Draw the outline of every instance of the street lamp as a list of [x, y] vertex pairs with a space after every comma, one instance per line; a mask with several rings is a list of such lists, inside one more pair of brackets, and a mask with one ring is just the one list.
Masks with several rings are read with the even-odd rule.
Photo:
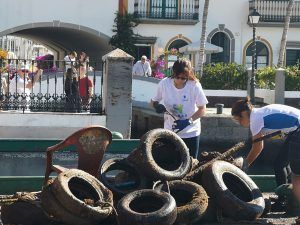
[[253, 9], [253, 10], [249, 16], [249, 21], [253, 29], [252, 49], [252, 70], [250, 82], [250, 95], [251, 101], [254, 105], [255, 101], [255, 69], [257, 69], [256, 56], [256, 26], [258, 23], [260, 18], [260, 14], [255, 10], [257, 9]]

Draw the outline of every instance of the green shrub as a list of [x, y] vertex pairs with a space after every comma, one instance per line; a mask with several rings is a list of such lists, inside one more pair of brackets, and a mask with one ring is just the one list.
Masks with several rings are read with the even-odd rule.
[[285, 90], [288, 91], [299, 91], [300, 89], [300, 65], [298, 64], [294, 65], [296, 66], [291, 66], [286, 68], [285, 86]]
[[200, 80], [202, 85], [205, 89], [218, 89], [225, 90], [246, 89], [247, 83], [247, 72], [244, 66], [233, 63], [227, 64], [221, 63], [218, 63], [214, 64], [208, 64], [204, 66], [203, 75]]
[[[247, 86], [247, 72], [244, 66], [233, 63], [228, 64], [220, 63], [214, 64], [208, 64], [204, 66], [204, 70], [202, 78], [200, 80], [202, 85], [204, 89], [225, 90], [234, 90], [239, 89], [246, 90]], [[266, 67], [257, 70], [256, 75], [256, 88], [267, 89], [275, 89], [275, 81], [276, 67]], [[300, 63], [294, 66], [290, 66], [286, 68], [285, 76], [285, 91], [300, 91]]]
[[275, 68], [273, 67], [266, 67], [264, 68], [258, 69], [256, 73], [256, 88], [267, 89], [274, 89], [275, 87]]

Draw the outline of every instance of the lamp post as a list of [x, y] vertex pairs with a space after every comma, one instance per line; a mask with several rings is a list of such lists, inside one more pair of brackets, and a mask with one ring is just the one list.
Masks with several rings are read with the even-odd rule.
[[252, 70], [250, 82], [250, 96], [252, 104], [256, 103], [255, 102], [255, 70], [257, 69], [256, 56], [256, 26], [258, 23], [260, 18], [260, 14], [255, 10], [257, 9], [253, 9], [253, 10], [249, 16], [249, 21], [253, 29], [252, 49]]

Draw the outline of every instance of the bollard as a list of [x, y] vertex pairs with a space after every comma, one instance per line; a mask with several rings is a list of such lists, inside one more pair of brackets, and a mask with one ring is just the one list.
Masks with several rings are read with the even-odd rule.
[[215, 113], [219, 114], [222, 114], [223, 112], [223, 110], [224, 104], [218, 103], [219, 104], [215, 104], [216, 109], [217, 107], [217, 112]]

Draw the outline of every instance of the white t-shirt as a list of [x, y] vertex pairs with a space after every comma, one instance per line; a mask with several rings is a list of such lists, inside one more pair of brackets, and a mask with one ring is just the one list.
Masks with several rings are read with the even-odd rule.
[[31, 90], [27, 88], [26, 87], [26, 86], [28, 83], [27, 79], [25, 79], [25, 90], [24, 87], [24, 79], [22, 78], [18, 75], [16, 75], [11, 81], [10, 79], [9, 90], [9, 91], [11, 94], [16, 93], [21, 94], [25, 92], [28, 96], [31, 92]]
[[132, 73], [133, 75], [146, 76], [151, 76], [152, 73], [150, 64], [147, 60], [144, 64], [140, 61], [138, 61], [134, 64]]
[[253, 136], [260, 132], [264, 135], [281, 130], [282, 132], [287, 133], [297, 129], [300, 125], [300, 110], [289, 106], [277, 104], [273, 104], [257, 109], [253, 109], [250, 115], [250, 129]]
[[[174, 80], [170, 78], [165, 78], [159, 82], [157, 91], [156, 96], [151, 100], [161, 102], [166, 107], [167, 111], [171, 113], [176, 119], [188, 119], [197, 111], [199, 106], [205, 106], [208, 102], [200, 83], [195, 81], [187, 81], [185, 86], [181, 89], [177, 89], [174, 84]], [[197, 136], [201, 134], [201, 128], [200, 119], [197, 119], [190, 125], [183, 130], [177, 134], [182, 138], [189, 138]], [[164, 118], [164, 128], [172, 131], [172, 126], [175, 120], [169, 115], [165, 113]]]
[[70, 68], [72, 68], [72, 65], [75, 66], [76, 59], [74, 58], [72, 58], [68, 55], [64, 57], [65, 65], [65, 71], [66, 71]]

